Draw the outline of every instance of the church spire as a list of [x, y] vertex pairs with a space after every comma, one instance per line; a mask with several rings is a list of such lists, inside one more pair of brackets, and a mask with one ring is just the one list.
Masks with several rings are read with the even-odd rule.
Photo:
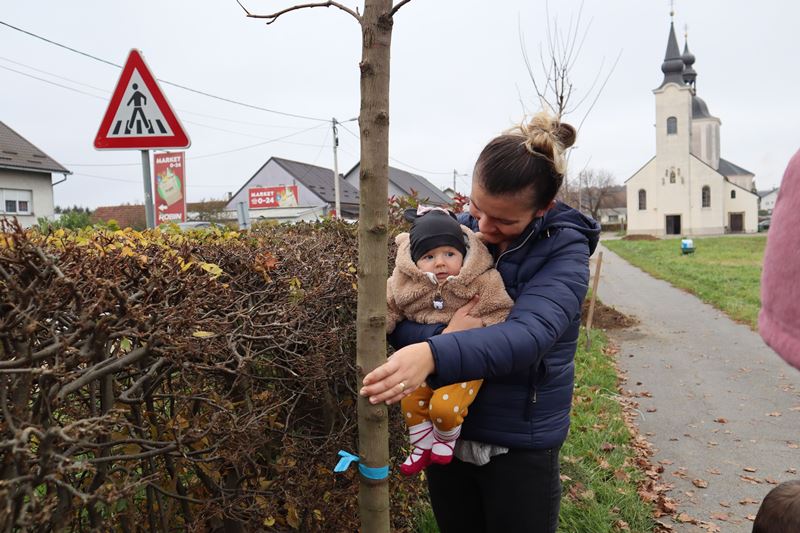
[[695, 88], [697, 73], [693, 68], [693, 65], [696, 59], [694, 55], [688, 50], [688, 30], [686, 30], [684, 35], [685, 39], [685, 43], [683, 53], [681, 57], [684, 64], [683, 77], [684, 82], [692, 88], [693, 93], [697, 92]]
[[[670, 29], [665, 57], [661, 69], [664, 74], [664, 79], [659, 87], [662, 87], [668, 83], [675, 83], [679, 85], [684, 85], [683, 73], [684, 67], [684, 62], [682, 58], [675, 34], [674, 26], [674, 22], [670, 22]], [[671, 18], [673, 14], [671, 11]]]

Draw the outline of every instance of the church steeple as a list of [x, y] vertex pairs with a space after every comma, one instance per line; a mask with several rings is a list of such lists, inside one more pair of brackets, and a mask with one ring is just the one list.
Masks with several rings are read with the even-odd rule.
[[688, 49], [688, 31], [685, 34], [685, 44], [682, 56], [682, 60], [685, 66], [683, 72], [683, 81], [692, 88], [693, 94], [697, 93], [695, 85], [696, 81], [697, 73], [693, 68], [696, 58]]
[[669, 83], [675, 83], [679, 85], [684, 85], [683, 73], [684, 67], [684, 62], [682, 58], [675, 34], [674, 23], [671, 21], [670, 29], [665, 57], [660, 70], [665, 74], [660, 88]]

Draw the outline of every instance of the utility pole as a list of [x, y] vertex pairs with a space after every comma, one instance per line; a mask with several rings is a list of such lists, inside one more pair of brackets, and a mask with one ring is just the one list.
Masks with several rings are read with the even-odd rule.
[[337, 120], [334, 116], [332, 119], [333, 142], [334, 174], [334, 184], [335, 206], [335, 218], [337, 219], [341, 218], [340, 203], [340, 191], [338, 167], [338, 145], [339, 141], [338, 139]]

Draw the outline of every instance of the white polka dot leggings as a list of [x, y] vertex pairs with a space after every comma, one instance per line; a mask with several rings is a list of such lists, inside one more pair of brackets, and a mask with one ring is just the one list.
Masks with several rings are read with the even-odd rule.
[[434, 390], [424, 384], [401, 401], [401, 408], [408, 427], [430, 420], [439, 431], [448, 431], [462, 424], [469, 407], [474, 400], [482, 383], [482, 379], [450, 385]]

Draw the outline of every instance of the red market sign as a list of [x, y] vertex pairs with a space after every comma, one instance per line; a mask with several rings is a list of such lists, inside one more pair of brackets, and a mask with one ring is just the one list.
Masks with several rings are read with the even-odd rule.
[[129, 55], [96, 136], [94, 143], [95, 149], [125, 149], [188, 148], [190, 144], [189, 138], [145, 62], [139, 50], [133, 49]]
[[156, 225], [172, 222], [178, 223], [186, 221], [185, 182], [185, 163], [184, 152], [167, 152], [154, 154], [155, 221]]
[[248, 189], [249, 209], [260, 209], [284, 207], [297, 207], [298, 203], [298, 189], [296, 185], [291, 186], [267, 187], [257, 187]]

